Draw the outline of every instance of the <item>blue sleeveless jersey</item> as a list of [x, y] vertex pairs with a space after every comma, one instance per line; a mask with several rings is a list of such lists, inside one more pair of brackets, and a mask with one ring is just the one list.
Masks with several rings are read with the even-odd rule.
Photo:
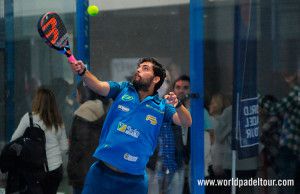
[[140, 102], [138, 94], [132, 84], [128, 82], [123, 82], [119, 83], [115, 82], [109, 82], [110, 90], [108, 97], [113, 98], [114, 102], [111, 107], [107, 115], [101, 134], [99, 145], [94, 154], [94, 157], [107, 163], [126, 173], [138, 175], [144, 175], [145, 167], [156, 146], [157, 140], [162, 123], [171, 120], [176, 110], [172, 105], [167, 104], [165, 100], [158, 97], [159, 95], [149, 96]]

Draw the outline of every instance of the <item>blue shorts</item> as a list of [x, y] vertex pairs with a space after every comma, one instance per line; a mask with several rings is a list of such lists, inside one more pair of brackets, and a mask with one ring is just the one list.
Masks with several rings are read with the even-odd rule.
[[146, 173], [143, 175], [133, 175], [125, 173], [122, 173], [114, 171], [108, 167], [101, 161], [96, 161], [90, 168], [86, 178], [82, 194], [120, 194], [118, 193], [125, 194], [147, 194], [148, 188], [148, 182]]

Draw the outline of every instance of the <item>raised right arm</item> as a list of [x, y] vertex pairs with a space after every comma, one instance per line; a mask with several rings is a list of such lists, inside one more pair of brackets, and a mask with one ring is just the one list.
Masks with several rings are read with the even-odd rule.
[[78, 61], [75, 63], [70, 63], [71, 68], [74, 73], [83, 74], [82, 77], [83, 80], [86, 85], [92, 90], [98, 94], [102, 96], [106, 96], [109, 94], [110, 88], [109, 83], [105, 81], [101, 81], [97, 78], [90, 72], [87, 70], [82, 61]]

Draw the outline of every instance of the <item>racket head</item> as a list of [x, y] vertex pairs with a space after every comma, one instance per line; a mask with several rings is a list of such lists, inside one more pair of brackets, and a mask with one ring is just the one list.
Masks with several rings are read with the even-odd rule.
[[58, 14], [54, 12], [47, 12], [39, 18], [37, 25], [38, 31], [40, 35], [49, 46], [57, 50], [64, 50], [65, 47], [69, 48], [69, 44], [67, 31], [66, 28]]

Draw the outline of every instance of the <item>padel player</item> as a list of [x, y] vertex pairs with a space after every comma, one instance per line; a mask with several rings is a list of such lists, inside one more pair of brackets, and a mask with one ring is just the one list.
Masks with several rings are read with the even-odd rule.
[[162, 122], [172, 121], [176, 124], [184, 127], [188, 127], [192, 124], [192, 119], [189, 112], [178, 100], [175, 94], [171, 92], [165, 96], [165, 100], [158, 97], [157, 91], [163, 83], [166, 76], [165, 70], [159, 62], [153, 58], [141, 58], [138, 62], [136, 71], [131, 82], [99, 81], [93, 74], [87, 70], [82, 62], [70, 63], [73, 72], [77, 72], [83, 79], [86, 85], [98, 94], [114, 100], [108, 113], [103, 127], [101, 136], [99, 141], [99, 145], [94, 154], [98, 161], [92, 165], [88, 173], [83, 190], [82, 194], [116, 194], [120, 193], [125, 194], [146, 194], [148, 185], [145, 169], [146, 165], [156, 146], [157, 140]]

